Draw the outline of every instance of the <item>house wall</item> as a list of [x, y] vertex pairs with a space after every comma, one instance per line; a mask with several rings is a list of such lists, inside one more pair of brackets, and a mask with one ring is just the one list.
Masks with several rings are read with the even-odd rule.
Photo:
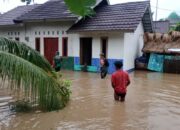
[[95, 72], [99, 71], [100, 67], [99, 62], [99, 55], [101, 52], [101, 37], [107, 37], [108, 39], [108, 45], [107, 58], [110, 64], [108, 72], [111, 73], [115, 71], [114, 64], [113, 66], [114, 61], [119, 60], [123, 60], [124, 54], [123, 46], [124, 40], [123, 33], [117, 32], [107, 32], [109, 33], [101, 32], [97, 33], [93, 32], [95, 33], [86, 33], [77, 35], [71, 38], [75, 40], [71, 40], [73, 45], [74, 45], [74, 49], [75, 63], [75, 70], [80, 70], [80, 43], [79, 39], [82, 37], [92, 37], [92, 66], [88, 67], [91, 68], [88, 70]]
[[[0, 35], [4, 37], [10, 38], [14, 40], [15, 40], [15, 37], [19, 37], [21, 42], [24, 42], [31, 47], [35, 49], [35, 39], [36, 37], [41, 38], [41, 54], [44, 54], [44, 48], [43, 50], [44, 42], [44, 38], [59, 38], [59, 50], [62, 55], [62, 45], [61, 47], [62, 41], [62, 37], [69, 37], [66, 33], [66, 32], [73, 23], [74, 22], [45, 22], [43, 23], [28, 23], [23, 26], [19, 26], [13, 27], [13, 26], [9, 28], [1, 28], [0, 31]], [[69, 51], [68, 50], [68, 55], [70, 56], [74, 55], [73, 54], [71, 47]], [[27, 41], [26, 42], [25, 37], [29, 37], [29, 41]], [[18, 36], [18, 31], [21, 34], [19, 35]], [[16, 32], [16, 36], [15, 34]]]
[[0, 36], [3, 37], [4, 37], [15, 40], [16, 37], [20, 38], [20, 41], [24, 42], [24, 27], [20, 25], [18, 26], [10, 26], [5, 28], [4, 26], [4, 28], [0, 28]]
[[[40, 38], [40, 52], [43, 56], [44, 54], [44, 38], [58, 38], [58, 45], [61, 57], [62, 55], [62, 38], [64, 37], [68, 37], [68, 57], [64, 57], [63, 60], [63, 68], [73, 69], [74, 65], [74, 50], [72, 44], [70, 44], [72, 39], [72, 35], [68, 35], [66, 32], [69, 28], [70, 27], [72, 26], [73, 22], [45, 22], [43, 23], [27, 23], [23, 26], [16, 26], [0, 28], [0, 36], [1, 36], [15, 40], [15, 37], [19, 37], [21, 42], [23, 42], [34, 49], [35, 49], [35, 38]], [[29, 39], [29, 41], [24, 40], [27, 36]], [[68, 64], [69, 61], [72, 64]]]
[[[107, 37], [108, 39], [108, 47], [107, 58], [110, 64], [108, 72], [111, 73], [115, 71], [114, 65], [114, 61], [119, 60], [123, 61], [124, 63], [124, 70], [129, 70], [134, 68], [134, 59], [139, 56], [141, 55], [141, 51], [143, 44], [143, 28], [142, 23], [139, 24], [135, 32], [136, 33], [130, 33], [114, 32], [116, 31], [110, 32], [98, 32], [74, 34], [67, 34], [66, 32], [68, 29], [73, 23], [71, 22], [48, 22], [50, 23], [45, 22], [45, 23], [38, 24], [40, 23], [31, 23], [27, 24], [24, 26], [5, 28], [1, 28], [0, 31], [0, 35], [9, 38], [15, 39], [15, 37], [19, 37], [20, 41], [24, 42], [28, 45], [33, 48], [35, 48], [35, 38], [38, 37], [40, 38], [40, 52], [43, 56], [44, 54], [44, 38], [46, 37], [51, 38], [55, 37], [58, 38], [59, 42], [59, 49], [61, 57], [62, 55], [62, 37], [68, 37], [68, 57], [64, 57], [63, 59], [63, 63], [62, 68], [67, 69], [75, 70], [79, 70], [81, 66], [80, 65], [80, 38], [83, 37], [92, 37], [93, 41], [92, 42], [92, 64], [93, 65], [89, 66], [89, 70], [95, 72], [99, 71], [100, 66], [99, 63], [99, 55], [101, 51], [101, 37]], [[25, 41], [25, 37], [29, 37], [29, 41]]]
[[144, 42], [143, 41], [143, 37], [144, 31], [142, 23], [140, 23], [134, 33], [125, 33], [124, 36], [124, 68], [122, 69], [130, 71], [131, 70], [135, 68], [134, 62], [136, 60], [134, 59], [142, 55], [142, 51], [141, 51], [143, 47]]

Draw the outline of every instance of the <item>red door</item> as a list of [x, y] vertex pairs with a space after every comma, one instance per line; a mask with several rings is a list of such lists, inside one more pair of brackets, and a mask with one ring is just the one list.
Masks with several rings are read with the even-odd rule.
[[44, 55], [46, 58], [50, 63], [51, 64], [53, 64], [53, 58], [55, 55], [56, 51], [58, 51], [58, 38], [44, 38]]

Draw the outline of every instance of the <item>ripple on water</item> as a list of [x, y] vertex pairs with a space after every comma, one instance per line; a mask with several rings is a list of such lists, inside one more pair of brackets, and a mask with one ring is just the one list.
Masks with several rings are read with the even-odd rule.
[[66, 129], [69, 130], [77, 130], [78, 127], [78, 130], [110, 130], [110, 127], [108, 126], [107, 125], [108, 122], [109, 124], [110, 120], [109, 118], [94, 118], [92, 119], [87, 119], [80, 121], [62, 121], [58, 124], [57, 129], [58, 130]]
[[72, 79], [72, 92], [71, 99], [66, 108], [57, 112], [43, 113], [25, 114], [17, 115], [12, 121], [9, 127], [7, 127], [7, 130], [21, 130], [22, 127], [25, 130], [93, 130], [158, 130], [180, 130], [180, 75], [174, 75], [137, 71], [130, 74], [131, 84], [128, 88], [127, 98], [125, 103], [115, 102], [113, 99], [113, 90], [110, 83], [110, 76], [103, 80], [99, 78], [99, 75], [90, 73], [85, 73], [66, 71], [68, 72], [63, 72], [68, 79]]
[[9, 103], [12, 99], [12, 97], [1, 96], [0, 99], [0, 128], [3, 127], [8, 127], [10, 123], [12, 116], [13, 118], [15, 113], [10, 110], [10, 106]]

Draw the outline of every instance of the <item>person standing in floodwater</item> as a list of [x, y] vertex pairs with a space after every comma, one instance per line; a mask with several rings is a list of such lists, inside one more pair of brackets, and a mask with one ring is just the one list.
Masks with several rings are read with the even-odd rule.
[[103, 53], [101, 53], [100, 56], [100, 67], [101, 79], [104, 79], [106, 77], [108, 70], [109, 64], [107, 60], [107, 58], [106, 60]]
[[57, 72], [61, 70], [61, 64], [62, 60], [59, 54], [61, 54], [57, 51], [55, 56], [54, 57], [53, 61], [53, 65], [55, 69], [56, 73]]
[[112, 75], [111, 80], [112, 86], [114, 90], [114, 99], [118, 101], [121, 100], [119, 101], [123, 102], [125, 101], [125, 97], [127, 92], [127, 87], [130, 83], [130, 79], [128, 73], [122, 70], [123, 64], [121, 61], [117, 61], [114, 63], [116, 70]]

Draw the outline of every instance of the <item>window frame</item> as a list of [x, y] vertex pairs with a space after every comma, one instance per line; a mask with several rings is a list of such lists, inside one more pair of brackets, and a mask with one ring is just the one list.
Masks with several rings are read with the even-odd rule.
[[[68, 57], [68, 37], [62, 37], [62, 57]], [[66, 47], [66, 51], [64, 51], [65, 47], [64, 49], [65, 45], [66, 44], [67, 44]], [[64, 41], [67, 40], [66, 42]], [[65, 52], [66, 52], [66, 53], [65, 54]]]
[[100, 46], [101, 48], [100, 53], [104, 53], [103, 50], [103, 40], [106, 40], [106, 52], [105, 53], [107, 54], [104, 54], [106, 59], [108, 56], [108, 37], [101, 37], [101, 42]]

